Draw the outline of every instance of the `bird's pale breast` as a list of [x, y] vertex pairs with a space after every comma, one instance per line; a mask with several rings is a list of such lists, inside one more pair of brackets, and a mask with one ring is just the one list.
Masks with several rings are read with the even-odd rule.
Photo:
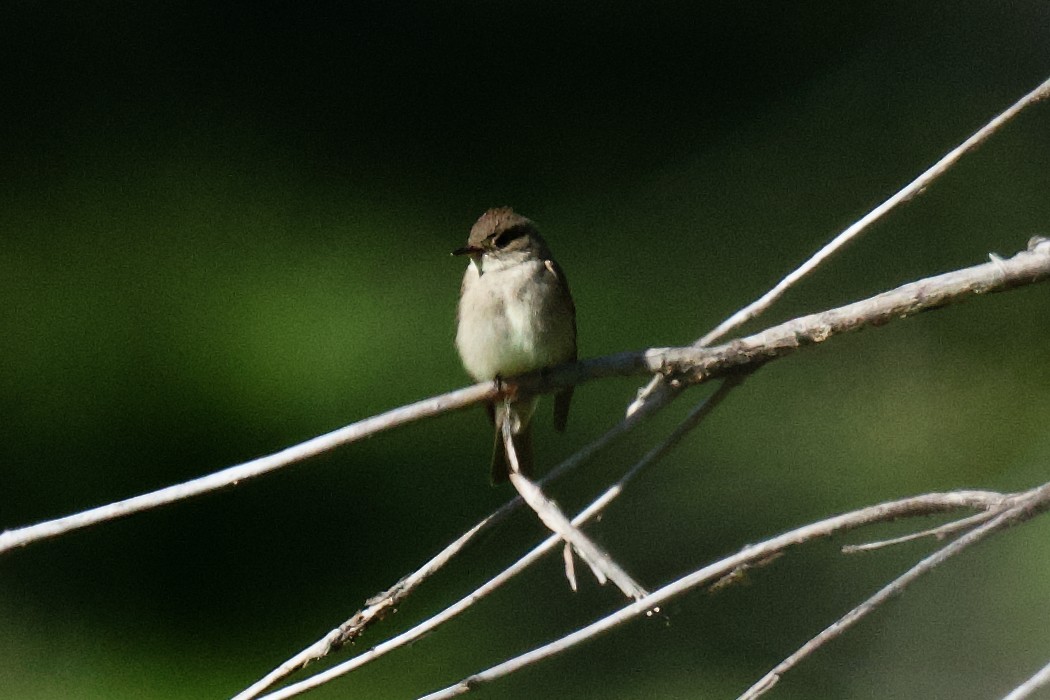
[[575, 356], [575, 328], [573, 323], [570, 302], [561, 287], [561, 282], [541, 259], [531, 261], [479, 275], [474, 265], [467, 266], [460, 304], [456, 343], [465, 367], [474, 378], [480, 381], [493, 379], [497, 376], [510, 376], [563, 363]]

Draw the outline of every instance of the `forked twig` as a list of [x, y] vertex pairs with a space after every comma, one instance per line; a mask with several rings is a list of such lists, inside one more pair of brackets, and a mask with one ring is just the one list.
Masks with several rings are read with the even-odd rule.
[[[761, 314], [780, 298], [786, 291], [893, 209], [917, 195], [958, 162], [962, 156], [978, 147], [1025, 108], [1050, 96], [1050, 77], [1043, 83], [1020, 99], [948, 153], [907, 185], [836, 236], [802, 264], [756, 300], [734, 313], [698, 340], [694, 345], [701, 347], [709, 345]], [[643, 403], [664, 385], [664, 377], [654, 376], [648, 385], [641, 390], [635, 400], [628, 408], [628, 414], [638, 410]]]
[[838, 637], [892, 597], [902, 593], [907, 586], [948, 559], [988, 536], [1006, 527], [1030, 518], [1046, 509], [1050, 503], [1050, 485], [1046, 485], [1014, 499], [1009, 499], [1009, 505], [993, 510], [994, 517], [925, 558], [810, 640], [767, 673], [740, 696], [737, 700], [755, 700], [771, 690], [784, 674], [813, 654], [816, 650]]
[[1011, 119], [1028, 106], [1050, 96], [1050, 79], [1047, 79], [956, 147], [950, 151], [929, 168], [900, 190], [835, 237], [802, 265], [788, 275], [767, 292], [750, 304], [732, 315], [699, 340], [697, 345], [708, 345], [760, 314], [776, 301], [794, 284], [897, 206], [915, 197], [949, 169], [965, 154], [976, 149]]
[[[963, 508], [989, 509], [1001, 506], [1010, 496], [993, 492], [973, 491], [928, 494], [875, 505], [806, 525], [760, 543], [748, 546], [740, 552], [708, 565], [660, 588], [649, 595], [566, 636], [468, 677], [457, 683], [425, 696], [422, 700], [442, 700], [463, 694], [478, 686], [501, 678], [525, 667], [568, 650], [648, 611], [689, 590], [718, 580], [736, 569], [759, 563], [788, 548], [872, 523], [888, 522], [896, 519], [952, 511]], [[1040, 491], [1042, 507], [1050, 500], [1050, 483], [1032, 491]], [[1024, 517], [1030, 517], [1034, 512], [1030, 503]]]
[[992, 518], [996, 514], [989, 512], [983, 512], [931, 528], [893, 538], [861, 544], [844, 545], [840, 551], [845, 554], [850, 554], [871, 551], [928, 537], [934, 537], [940, 539], [980, 524]]

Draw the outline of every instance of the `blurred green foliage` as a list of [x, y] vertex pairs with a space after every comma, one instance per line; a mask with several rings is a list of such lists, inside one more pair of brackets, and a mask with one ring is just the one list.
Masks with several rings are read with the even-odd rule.
[[[1048, 75], [1046, 2], [612, 4], [504, 3], [165, 4], [116, 2], [81, 4], [10, 2], [0, 12], [0, 64], [5, 86], [0, 133], [0, 528], [15, 527], [205, 474], [400, 404], [466, 384], [451, 342], [461, 263], [447, 258], [485, 207], [510, 203], [538, 222], [568, 273], [578, 305], [582, 356], [693, 341]], [[39, 544], [0, 559], [0, 695], [13, 698], [218, 697], [231, 695], [339, 622], [510, 495], [487, 485], [488, 432], [479, 410], [444, 417], [349, 447], [236, 489]], [[1000, 295], [850, 337], [763, 369], [593, 527], [593, 533], [651, 587], [753, 541], [845, 509], [908, 494], [961, 487], [1016, 489], [1045, 481], [1050, 454], [1050, 296], [1045, 285]], [[646, 620], [480, 692], [483, 697], [728, 698], [928, 550], [930, 543], [844, 558], [834, 543], [805, 548], [718, 594], [693, 593]], [[773, 698], [995, 697], [1044, 664], [1050, 633], [1036, 613], [1050, 591], [1048, 522], [1036, 521], [959, 558], [785, 679]], [[915, 279], [1021, 249], [1030, 235], [1050, 231], [1050, 112], [1034, 107], [924, 194], [888, 218], [777, 306], [765, 322], [836, 305]], [[449, 626], [316, 697], [410, 698], [555, 637], [618, 605], [617, 596], [588, 582], [573, 596], [552, 559]], [[543, 534], [524, 513], [450, 567], [359, 643], [362, 649], [455, 599]], [[640, 381], [619, 379], [580, 388], [567, 436], [540, 427], [539, 458], [553, 463], [615, 421]], [[566, 507], [579, 505], [674, 425], [688, 398], [555, 490]]]

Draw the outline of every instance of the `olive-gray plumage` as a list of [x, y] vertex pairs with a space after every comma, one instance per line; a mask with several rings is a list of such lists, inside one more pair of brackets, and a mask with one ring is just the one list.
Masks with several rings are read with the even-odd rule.
[[[477, 381], [495, 380], [550, 367], [577, 359], [575, 309], [565, 277], [533, 222], [507, 207], [487, 210], [472, 227], [466, 246], [452, 253], [471, 257], [464, 275], [458, 311], [456, 346], [466, 370]], [[509, 468], [501, 437], [502, 424], [509, 419], [521, 471], [527, 475], [532, 471], [531, 420], [537, 401], [536, 397], [526, 397], [507, 405], [501, 403], [489, 409], [496, 429], [492, 468], [493, 482], [506, 480]], [[559, 392], [555, 400], [555, 428], [564, 430], [572, 395], [572, 388]]]

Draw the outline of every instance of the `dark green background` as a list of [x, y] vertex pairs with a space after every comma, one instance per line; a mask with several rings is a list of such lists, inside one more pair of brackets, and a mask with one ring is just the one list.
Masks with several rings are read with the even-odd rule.
[[[582, 356], [693, 341], [1050, 74], [1050, 4], [1030, 2], [722, 3], [301, 3], [5, 2], [0, 16], [0, 528], [28, 524], [204, 474], [466, 382], [451, 344], [461, 262], [447, 257], [485, 207], [510, 203], [539, 223], [570, 277], [578, 308]], [[335, 625], [510, 496], [487, 485], [489, 436], [480, 409], [409, 426], [225, 492], [44, 542], [0, 558], [0, 697], [193, 698], [229, 696]], [[962, 487], [1013, 489], [1042, 483], [1050, 472], [1050, 291], [1044, 286], [998, 295], [847, 338], [766, 368], [739, 391], [689, 441], [633, 487], [592, 531], [644, 584], [655, 587], [743, 545], [836, 512], [913, 493]], [[586, 646], [478, 692], [479, 697], [732, 698], [768, 668], [930, 549], [930, 542], [844, 558], [837, 545], [900, 530], [889, 526], [795, 552], [719, 594], [695, 592]], [[1050, 656], [1050, 520], [1011, 531], [943, 567], [785, 679], [773, 698], [999, 698]], [[843, 303], [924, 276], [1015, 252], [1035, 233], [1050, 233], [1050, 108], [1034, 107], [915, 201], [893, 214], [776, 306], [764, 323]], [[565, 633], [620, 604], [616, 594], [586, 581], [571, 595], [555, 556], [455, 622], [314, 697], [409, 698]], [[457, 598], [543, 536], [533, 517], [522, 513], [432, 581], [359, 643], [361, 650]], [[545, 407], [537, 442], [541, 464], [563, 458], [617, 420], [641, 379], [598, 382], [579, 389], [568, 434], [553, 435]], [[701, 390], [553, 490], [566, 507], [578, 506], [662, 437]]]

